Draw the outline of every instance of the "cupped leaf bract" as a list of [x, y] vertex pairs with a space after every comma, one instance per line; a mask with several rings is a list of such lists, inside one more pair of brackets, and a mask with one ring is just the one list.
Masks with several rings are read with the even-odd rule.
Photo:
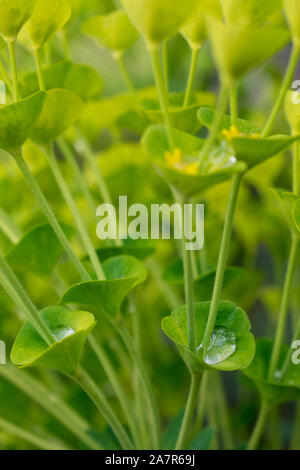
[[48, 145], [78, 120], [83, 109], [83, 103], [81, 99], [72, 92], [62, 89], [54, 89], [46, 92], [46, 100], [41, 114], [36, 122], [31, 134], [31, 138], [36, 142], [43, 145]]
[[297, 195], [278, 188], [274, 188], [275, 193], [279, 197], [285, 218], [292, 234], [298, 237], [300, 236], [300, 210], [299, 212], [300, 204], [300, 196]]
[[30, 37], [35, 47], [38, 48], [42, 47], [50, 38], [63, 28], [69, 19], [71, 14], [71, 9], [69, 3], [65, 0], [51, 0], [50, 2], [47, 0], [37, 0], [36, 6], [27, 26]]
[[[39, 276], [49, 278], [53, 273], [54, 269], [58, 262], [63, 252], [63, 249], [52, 229], [50, 225], [47, 224], [36, 227], [25, 235], [9, 252], [5, 257], [12, 268], [25, 270]], [[62, 227], [67, 235], [71, 234], [72, 230], [69, 226], [64, 226]]]
[[221, 4], [223, 9], [225, 18], [227, 23], [234, 26], [239, 25], [243, 27], [251, 27], [259, 25], [265, 22], [272, 15], [282, 7], [281, 0], [265, 0], [262, 2], [259, 0], [221, 0]]
[[28, 21], [33, 12], [37, 0], [0, 0], [0, 32], [6, 40], [16, 40], [19, 33], [24, 24]]
[[82, 31], [86, 34], [95, 37], [106, 47], [114, 52], [121, 53], [132, 46], [138, 38], [138, 32], [129, 19], [125, 11], [121, 10], [117, 10], [106, 15], [100, 15], [89, 19], [84, 22], [82, 26]]
[[[233, 174], [245, 172], [246, 167], [242, 162], [228, 166], [209, 173], [187, 174], [167, 165], [165, 155], [169, 148], [167, 136], [164, 126], [154, 125], [147, 129], [142, 139], [143, 145], [146, 151], [153, 159], [159, 173], [163, 175], [169, 183], [181, 193], [186, 196], [192, 196], [200, 193], [215, 185], [219, 184], [231, 178]], [[175, 146], [180, 150], [185, 157], [194, 157], [194, 161], [197, 161], [197, 157], [203, 146], [203, 140], [178, 130], [174, 130], [173, 134], [175, 142]]]
[[300, 18], [298, 12], [299, 14], [299, 2], [296, 0], [283, 0], [283, 4], [285, 13], [290, 26], [291, 31], [293, 40], [298, 47], [300, 47]]
[[177, 345], [184, 360], [189, 368], [194, 371], [201, 371], [211, 368], [219, 370], [229, 371], [243, 369], [249, 366], [253, 359], [255, 351], [255, 343], [253, 335], [250, 332], [251, 324], [246, 314], [242, 309], [227, 301], [221, 301], [220, 303], [214, 331], [211, 340], [211, 344], [207, 352], [208, 357], [204, 360], [203, 353], [201, 345], [207, 323], [211, 302], [200, 302], [194, 304], [195, 314], [195, 320], [196, 342], [198, 348], [196, 353], [190, 350], [188, 346], [186, 306], [182, 306], [173, 311], [171, 315], [163, 319], [162, 323], [162, 327], [167, 336], [173, 340]]
[[[297, 367], [291, 367], [282, 381], [279, 382], [275, 376], [271, 381], [268, 377], [270, 363], [273, 346], [273, 340], [264, 338], [257, 341], [255, 358], [249, 367], [242, 372], [253, 381], [257, 387], [261, 395], [262, 400], [268, 407], [272, 407], [284, 402], [293, 400], [300, 396], [300, 376]], [[279, 364], [278, 371], [280, 371], [287, 353], [287, 348], [285, 347], [282, 351]]]
[[[89, 66], [77, 64], [67, 61], [63, 61], [44, 69], [43, 72], [43, 77], [46, 90], [57, 89], [66, 89], [78, 95], [83, 101], [88, 102], [97, 99], [101, 96], [103, 89], [103, 83], [101, 77], [95, 69]], [[36, 72], [31, 72], [21, 77], [20, 85], [22, 96], [26, 97], [39, 89], [39, 84]]]
[[147, 276], [147, 270], [142, 262], [130, 256], [122, 255], [106, 260], [103, 264], [103, 269], [106, 276], [106, 280], [100, 281], [93, 281], [83, 282], [76, 284], [65, 293], [62, 299], [62, 303], [69, 303], [78, 304], [87, 307], [96, 313], [102, 313], [114, 318], [119, 314], [122, 303], [125, 298], [130, 292], [134, 288], [145, 281]]
[[168, 37], [176, 33], [181, 26], [194, 10], [197, 3], [197, 0], [188, 0], [184, 1], [180, 0], [122, 0], [122, 3], [132, 21], [143, 36], [151, 43], [158, 44]]
[[49, 347], [34, 328], [30, 322], [26, 322], [21, 329], [14, 343], [11, 353], [11, 359], [14, 364], [20, 367], [30, 367], [41, 366], [51, 368], [62, 372], [69, 375], [73, 375], [77, 371], [80, 356], [87, 336], [96, 324], [94, 316], [90, 313], [83, 311], [70, 311], [63, 307], [48, 307], [39, 312], [43, 319], [48, 326], [57, 341]]
[[42, 111], [46, 96], [45, 92], [39, 92], [25, 99], [9, 105], [0, 108], [0, 149], [10, 152], [18, 150], [25, 142], [30, 135], [33, 128], [40, 116]]

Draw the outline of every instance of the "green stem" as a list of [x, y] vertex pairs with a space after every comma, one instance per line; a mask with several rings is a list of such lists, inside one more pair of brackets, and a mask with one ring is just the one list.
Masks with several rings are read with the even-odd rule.
[[205, 143], [201, 152], [200, 159], [203, 163], [207, 159], [212, 146], [218, 134], [221, 123], [227, 107], [228, 101], [228, 90], [226, 86], [222, 86], [221, 90], [218, 104], [214, 120], [210, 129], [209, 135], [205, 142]]
[[2, 59], [0, 59], [0, 73], [2, 78], [6, 84], [8, 90], [11, 95], [13, 95], [13, 91], [10, 78], [7, 71], [5, 66], [3, 63]]
[[101, 447], [97, 441], [89, 434], [90, 428], [89, 423], [85, 421], [82, 417], [78, 415], [57, 395], [50, 391], [41, 383], [26, 372], [9, 365], [4, 366], [6, 367], [0, 367], [0, 376], [11, 383], [29, 397], [51, 415], [65, 427], [90, 449], [97, 450], [101, 449]]
[[126, 395], [115, 371], [105, 351], [98, 343], [93, 336], [89, 336], [88, 340], [92, 348], [103, 368], [114, 390], [123, 410], [124, 414], [126, 418], [131, 432], [133, 437], [136, 444], [139, 445], [140, 441], [140, 437], [138, 433], [133, 411], [131, 408], [130, 403]]
[[35, 198], [39, 204], [44, 214], [68, 256], [70, 260], [83, 280], [90, 280], [89, 274], [81, 262], [78, 258], [57, 220], [52, 210], [40, 188], [35, 180], [22, 156], [21, 151], [13, 156]]
[[20, 239], [22, 235], [18, 227], [8, 214], [1, 208], [0, 209], [0, 229], [13, 244], [17, 244]]
[[172, 129], [171, 122], [168, 109], [168, 101], [166, 91], [160, 60], [159, 47], [149, 45], [149, 52], [151, 57], [152, 65], [155, 77], [156, 85], [158, 93], [161, 110], [164, 118], [167, 134], [170, 150], [174, 149], [175, 145]]
[[215, 387], [217, 399], [218, 418], [219, 424], [220, 429], [225, 450], [234, 450], [234, 443], [230, 423], [230, 419], [228, 411], [228, 405], [227, 407], [226, 397], [220, 373], [216, 372], [214, 377], [215, 381]]
[[176, 445], [176, 450], [184, 450], [186, 443], [188, 435], [190, 431], [195, 410], [197, 402], [199, 395], [199, 389], [201, 381], [202, 375], [198, 375], [192, 374], [191, 377], [191, 383], [189, 395], [184, 416], [179, 435]]
[[247, 448], [247, 450], [256, 450], [257, 447], [260, 441], [265, 427], [269, 409], [266, 405], [262, 404], [261, 406], [259, 415], [254, 428], [250, 439]]
[[203, 373], [203, 377], [201, 382], [200, 393], [200, 398], [198, 407], [196, 415], [195, 431], [194, 436], [195, 434], [195, 437], [199, 434], [203, 426], [204, 420], [207, 413], [207, 398], [209, 391], [209, 373], [210, 372], [206, 371]]
[[285, 329], [290, 301], [292, 286], [296, 265], [299, 246], [299, 238], [293, 237], [289, 258], [282, 298], [279, 315], [279, 319], [272, 353], [271, 358], [269, 373], [269, 380], [272, 380], [274, 377], [277, 369], [283, 342]]
[[300, 147], [299, 142], [295, 142], [293, 146], [293, 193], [299, 195], [300, 191]]
[[42, 51], [41, 47], [34, 47], [34, 54], [37, 72], [39, 86], [40, 90], [45, 90], [45, 83], [43, 74], [42, 63]]
[[183, 107], [187, 107], [190, 103], [194, 85], [196, 72], [197, 70], [197, 63], [199, 55], [200, 49], [201, 48], [192, 48], [192, 55], [191, 62], [188, 79], [186, 91], [184, 100]]
[[56, 142], [60, 150], [68, 163], [72, 169], [75, 177], [76, 182], [82, 193], [89, 206], [91, 212], [95, 217], [96, 213], [96, 206], [95, 202], [88, 185], [85, 179], [73, 153], [68, 144], [64, 138], [59, 138]]
[[169, 90], [169, 70], [168, 51], [168, 39], [165, 39], [163, 43], [162, 57], [163, 67], [163, 75], [165, 86], [166, 95], [168, 96]]
[[71, 212], [75, 222], [78, 231], [84, 246], [87, 252], [94, 270], [99, 280], [105, 280], [105, 275], [103, 269], [88, 232], [82, 219], [79, 211], [67, 185], [61, 172], [59, 166], [52, 149], [46, 152], [50, 168], [52, 172], [56, 182]]
[[233, 178], [230, 196], [227, 209], [220, 251], [213, 294], [209, 315], [202, 343], [203, 351], [206, 351], [210, 343], [210, 339], [213, 332], [218, 312], [219, 303], [221, 299], [224, 277], [229, 253], [230, 243], [234, 219], [238, 197], [241, 183], [243, 176], [242, 174], [236, 174]]
[[20, 282], [13, 272], [3, 256], [0, 253], [0, 282], [6, 291], [7, 293], [25, 315], [44, 340], [49, 346], [55, 342], [55, 339], [46, 323], [43, 320], [36, 308], [31, 301]]
[[300, 47], [294, 43], [293, 47], [288, 66], [278, 97], [271, 112], [270, 116], [268, 120], [262, 133], [262, 138], [268, 137], [271, 132], [274, 125], [275, 120], [282, 105], [287, 91], [292, 82], [295, 71], [298, 61], [300, 51]]
[[11, 66], [12, 75], [13, 89], [13, 100], [14, 102], [19, 100], [19, 94], [18, 73], [17, 69], [16, 50], [16, 42], [15, 40], [13, 41], [8, 41], [8, 47]]
[[45, 450], [71, 450], [70, 447], [53, 437], [49, 437], [48, 439], [38, 436], [27, 430], [0, 417], [0, 427], [3, 431], [16, 437], [27, 442], [32, 445], [40, 449]]
[[100, 390], [85, 371], [81, 368], [78, 372], [76, 376], [70, 377], [84, 390], [94, 403], [111, 427], [119, 442], [124, 450], [132, 450], [134, 449], [133, 445], [126, 432], [124, 428], [107, 402], [105, 397]]
[[185, 249], [185, 239], [183, 239], [183, 254], [184, 276], [185, 292], [185, 296], [187, 315], [187, 324], [188, 344], [189, 348], [192, 352], [196, 352], [197, 346], [196, 341], [195, 322], [194, 299], [194, 284], [192, 263], [191, 252]]
[[230, 99], [231, 119], [231, 125], [237, 127], [238, 121], [238, 101], [237, 86], [235, 85], [233, 85], [230, 90]]
[[129, 91], [132, 95], [137, 103], [139, 102], [136, 92], [136, 90], [125, 63], [123, 54], [122, 53], [118, 53], [115, 57], [118, 63], [121, 72], [125, 83]]
[[159, 413], [156, 400], [153, 392], [151, 383], [144, 364], [140, 354], [135, 348], [133, 339], [130, 336], [126, 329], [121, 327], [115, 323], [111, 321], [110, 317], [107, 317], [110, 323], [115, 329], [118, 333], [122, 339], [134, 363], [137, 367], [140, 377], [142, 383], [145, 391], [145, 397], [149, 411], [149, 419], [151, 423], [152, 432], [154, 447], [155, 449], [159, 449], [160, 433], [160, 422]]

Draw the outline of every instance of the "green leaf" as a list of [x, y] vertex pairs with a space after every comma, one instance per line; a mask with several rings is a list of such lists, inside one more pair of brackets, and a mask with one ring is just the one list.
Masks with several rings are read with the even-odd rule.
[[246, 29], [236, 26], [229, 26], [224, 24], [218, 20], [210, 18], [209, 23], [209, 37], [210, 37], [214, 55], [222, 81], [228, 86], [230, 86], [248, 72], [258, 66], [283, 48], [288, 42], [290, 38], [288, 32], [282, 28], [265, 27], [258, 29]]
[[163, 449], [166, 450], [171, 450], [175, 449], [176, 445], [176, 442], [179, 434], [183, 419], [184, 415], [184, 410], [182, 410], [171, 420], [166, 429], [163, 436]]
[[[29, 232], [15, 245], [7, 255], [6, 258], [11, 267], [17, 269], [22, 269], [30, 272], [38, 276], [49, 278], [53, 273], [53, 271], [59, 260], [63, 252], [63, 249], [52, 229], [50, 225], [44, 224], [46, 225], [38, 226]], [[67, 226], [63, 226], [64, 231], [68, 235], [72, 234], [72, 229]]]
[[[177, 170], [167, 165], [165, 159], [165, 155], [169, 148], [167, 136], [164, 127], [155, 125], [148, 128], [143, 137], [142, 142], [146, 152], [153, 158], [159, 173], [173, 186], [181, 193], [186, 196], [190, 197], [201, 193], [213, 186], [226, 181], [231, 178], [233, 174], [246, 171], [246, 167], [242, 162], [229, 166], [225, 166], [219, 170], [208, 173], [191, 175]], [[181, 131], [174, 130], [173, 133], [176, 147], [180, 149], [185, 157], [195, 155], [195, 162], [199, 152], [203, 145], [203, 140]]]
[[213, 15], [222, 18], [222, 11], [219, 0], [202, 0], [196, 8], [196, 10], [191, 16], [186, 23], [182, 26], [180, 31], [185, 38], [188, 42], [191, 48], [196, 49], [201, 48], [206, 39], [208, 34], [207, 29], [207, 15]]
[[[210, 129], [215, 119], [217, 113], [214, 109], [207, 107], [201, 107], [198, 111], [197, 115], [199, 120], [205, 126]], [[238, 119], [237, 122], [237, 128], [240, 133], [247, 134], [252, 134], [261, 133], [262, 129], [257, 126], [256, 124], [246, 120]], [[231, 116], [225, 114], [222, 118], [220, 125], [220, 131], [225, 129], [229, 130], [232, 125], [232, 121]]]
[[16, 40], [19, 33], [24, 24], [28, 21], [33, 12], [37, 0], [0, 0], [0, 32], [6, 40]]
[[9, 152], [18, 150], [25, 142], [29, 136], [42, 111], [46, 96], [45, 92], [39, 92], [27, 98], [6, 106], [0, 107], [0, 148]]
[[101, 262], [103, 262], [110, 258], [111, 258], [123, 255], [127, 255], [136, 258], [140, 260], [144, 260], [154, 254], [155, 248], [152, 246], [133, 244], [128, 245], [124, 245], [119, 247], [117, 246], [107, 247], [103, 247], [97, 250], [97, 254]]
[[120, 312], [121, 305], [127, 295], [138, 285], [144, 282], [147, 276], [147, 270], [142, 262], [130, 256], [124, 255], [109, 259], [103, 263], [103, 268], [107, 279], [103, 281], [92, 281], [76, 284], [65, 293], [62, 299], [62, 303], [73, 303], [85, 306], [91, 309], [97, 313], [105, 314], [112, 317], [116, 317]]
[[[275, 378], [272, 380], [268, 380], [268, 375], [273, 345], [273, 340], [264, 338], [257, 341], [255, 358], [249, 367], [242, 372], [252, 380], [253, 380], [258, 389], [265, 404], [270, 407], [279, 405], [281, 403], [295, 399], [300, 393], [296, 388], [300, 386], [300, 377], [298, 378], [299, 382], [296, 386], [296, 379], [287, 378], [282, 382], [278, 383]], [[287, 353], [287, 348], [284, 346], [279, 363], [279, 371], [282, 366]], [[296, 375], [299, 376], [299, 371]], [[295, 373], [293, 369], [292, 374]]]
[[[285, 113], [288, 121], [292, 130], [293, 135], [299, 135], [300, 133], [300, 110], [299, 93], [295, 91], [288, 91], [286, 95], [285, 104]], [[295, 100], [296, 97], [296, 102]]]
[[176, 33], [189, 16], [195, 9], [197, 3], [196, 0], [187, 0], [183, 2], [182, 0], [122, 0], [122, 3], [132, 21], [143, 36], [151, 43], [158, 44], [168, 37]]
[[68, 129], [73, 124], [78, 120], [83, 110], [83, 104], [80, 98], [70, 91], [62, 89], [54, 89], [47, 92], [46, 99], [42, 112], [31, 134], [31, 138], [37, 143], [45, 145], [49, 144]]
[[249, 366], [254, 357], [255, 349], [255, 342], [250, 330], [250, 322], [246, 314], [242, 309], [227, 301], [221, 301], [215, 326], [214, 332], [211, 339], [211, 344], [204, 361], [201, 345], [209, 313], [211, 303], [207, 302], [195, 303], [195, 318], [196, 342], [198, 346], [197, 353], [190, 351], [188, 347], [187, 328], [187, 315], [185, 306], [177, 308], [169, 317], [165, 317], [162, 322], [162, 327], [164, 331], [177, 345], [188, 367], [195, 371], [201, 371], [209, 368], [229, 371], [243, 369]]
[[53, 36], [62, 29], [69, 19], [71, 14], [71, 9], [69, 3], [65, 0], [51, 0], [51, 3], [47, 0], [37, 0], [36, 6], [27, 26], [30, 37], [35, 47], [41, 47]]
[[281, 9], [282, 5], [281, 0], [265, 0], [262, 2], [259, 0], [249, 0], [245, 1], [235, 0], [221, 0], [221, 4], [223, 9], [225, 18], [227, 23], [234, 26], [239, 25], [243, 27], [252, 27], [264, 23], [272, 14]]
[[[199, 108], [199, 105], [193, 105], [185, 108], [175, 109], [170, 109], [169, 112], [170, 120], [173, 128], [192, 134], [196, 134], [201, 127], [199, 121], [197, 121], [197, 112]], [[162, 112], [158, 110], [147, 110], [146, 113], [152, 123], [159, 124], [164, 123], [164, 117]]]
[[280, 136], [273, 136], [269, 138], [261, 138], [239, 137], [232, 139], [232, 145], [238, 160], [243, 161], [247, 164], [249, 170], [286, 149], [299, 139], [299, 136], [295, 137], [284, 136], [278, 135]]
[[[97, 99], [101, 96], [103, 88], [103, 83], [101, 77], [95, 69], [89, 66], [76, 64], [68, 61], [64, 61], [58, 63], [43, 70], [43, 76], [46, 90], [58, 88], [69, 90], [79, 96], [83, 101], [88, 102]], [[38, 78], [36, 72], [31, 72], [21, 77], [21, 94], [25, 97], [33, 93], [39, 89]]]
[[293, 234], [298, 236], [300, 235], [299, 218], [299, 206], [300, 196], [277, 188], [274, 188], [273, 190], [280, 200], [284, 215], [290, 230]]
[[14, 364], [20, 367], [30, 367], [41, 366], [57, 370], [69, 375], [73, 375], [77, 371], [79, 359], [86, 339], [96, 323], [93, 315], [87, 312], [81, 311], [70, 311], [62, 307], [49, 307], [42, 310], [40, 314], [50, 329], [57, 341], [53, 345], [48, 346], [34, 328], [30, 322], [26, 322], [20, 331], [14, 343], [11, 353], [11, 359]]
[[292, 35], [293, 40], [298, 47], [300, 46], [300, 20], [298, 12], [299, 8], [299, 2], [296, 0], [283, 0], [283, 5], [284, 9], [290, 28]]
[[197, 436], [189, 447], [188, 450], [210, 450], [212, 443], [214, 435], [214, 429], [210, 428], [206, 428]]
[[105, 46], [109, 49], [115, 52], [120, 53], [131, 47], [138, 38], [138, 32], [129, 19], [125, 11], [121, 10], [117, 10], [105, 15], [100, 15], [89, 19], [84, 22], [82, 26], [82, 31], [86, 34], [95, 37]]

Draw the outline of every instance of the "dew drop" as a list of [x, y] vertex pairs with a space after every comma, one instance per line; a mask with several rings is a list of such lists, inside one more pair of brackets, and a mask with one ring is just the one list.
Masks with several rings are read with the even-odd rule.
[[64, 327], [55, 328], [57, 329], [53, 330], [53, 334], [56, 340], [59, 341], [60, 341], [71, 335], [75, 333], [75, 329], [74, 331], [71, 327], [63, 326]]
[[[234, 332], [224, 327], [215, 328], [215, 329], [211, 337], [209, 346], [206, 352], [204, 359], [205, 363], [209, 365], [214, 365], [224, 361], [236, 352], [236, 338]], [[202, 345], [199, 345], [198, 352], [202, 347]]]

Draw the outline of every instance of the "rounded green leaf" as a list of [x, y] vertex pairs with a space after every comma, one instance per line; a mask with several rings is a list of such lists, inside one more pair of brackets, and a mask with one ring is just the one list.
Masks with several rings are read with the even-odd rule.
[[274, 189], [275, 194], [279, 197], [285, 218], [290, 230], [292, 234], [298, 236], [300, 235], [299, 212], [299, 206], [300, 196], [297, 195], [278, 188]]
[[33, 12], [37, 0], [0, 0], [0, 32], [6, 40], [16, 40], [19, 33], [24, 24], [28, 21]]
[[31, 39], [35, 47], [41, 47], [54, 35], [63, 28], [69, 19], [71, 14], [71, 9], [69, 3], [65, 0], [51, 0], [50, 2], [47, 0], [37, 0], [37, 2], [33, 13], [28, 23], [28, 31]]
[[129, 19], [125, 11], [121, 10], [118, 10], [111, 13], [90, 18], [83, 23], [82, 30], [85, 34], [95, 37], [106, 47], [114, 52], [121, 53], [132, 46], [138, 38], [138, 32]]
[[299, 4], [298, 0], [283, 0], [283, 4], [285, 13], [289, 24], [293, 40], [298, 47], [300, 47], [300, 21], [299, 8]]
[[[270, 407], [275, 406], [283, 402], [292, 400], [300, 396], [300, 391], [296, 389], [300, 386], [300, 382], [299, 380], [298, 385], [296, 380], [289, 377], [290, 373], [288, 373], [286, 379], [279, 383], [276, 379], [270, 380], [268, 379], [268, 375], [272, 351], [274, 342], [270, 339], [261, 339], [257, 341], [255, 357], [253, 361], [249, 367], [243, 371], [246, 376], [253, 380], [258, 389], [265, 404]], [[287, 348], [284, 347], [280, 358], [279, 371], [282, 366], [287, 353]], [[298, 380], [300, 379], [299, 371], [297, 374]]]
[[204, 0], [197, 5], [196, 10], [182, 27], [180, 31], [187, 41], [192, 49], [197, 49], [201, 48], [204, 42], [206, 41], [208, 33], [207, 28], [207, 15], [213, 15], [222, 18], [222, 11], [220, 5], [219, 0]]
[[123, 255], [117, 257], [111, 258], [103, 263], [103, 268], [106, 276], [106, 280], [100, 281], [89, 281], [76, 284], [65, 293], [62, 299], [62, 303], [68, 304], [69, 303], [78, 304], [87, 307], [97, 313], [105, 314], [112, 317], [116, 317], [120, 312], [121, 305], [126, 296], [138, 285], [144, 282], [147, 277], [147, 270], [142, 262], [130, 256]]
[[68, 90], [60, 89], [54, 89], [47, 92], [44, 106], [41, 114], [34, 127], [31, 134], [31, 138], [38, 143], [46, 145], [50, 143], [63, 133], [73, 124], [79, 119], [83, 109], [83, 104], [81, 99], [76, 95]]
[[14, 364], [20, 367], [30, 367], [41, 366], [57, 370], [69, 375], [73, 375], [77, 371], [80, 356], [87, 336], [94, 327], [96, 323], [93, 315], [84, 311], [70, 311], [62, 307], [49, 307], [42, 310], [40, 314], [50, 329], [56, 340], [54, 344], [48, 346], [34, 328], [30, 322], [26, 322], [20, 331], [14, 343], [11, 353], [11, 359]]
[[[54, 232], [50, 225], [47, 224], [36, 227], [25, 235], [10, 251], [7, 255], [6, 258], [11, 267], [15, 269], [21, 269], [39, 276], [49, 278], [53, 273], [54, 269], [58, 262], [63, 252], [63, 249]], [[62, 226], [62, 227], [67, 235], [71, 233], [72, 229], [67, 226]]]
[[234, 26], [239, 25], [245, 27], [252, 27], [260, 24], [264, 22], [273, 14], [283, 6], [281, 0], [263, 0], [263, 2], [259, 0], [221, 0], [221, 4], [223, 9], [225, 18], [227, 23]]
[[123, 255], [127, 255], [136, 258], [140, 260], [144, 260], [154, 254], [155, 250], [153, 246], [145, 244], [146, 245], [142, 245], [132, 243], [127, 245], [123, 244], [122, 246], [114, 246], [108, 247], [110, 246], [103, 247], [97, 250], [97, 254], [101, 262], [103, 262], [110, 258], [117, 257]]
[[42, 111], [46, 96], [45, 92], [39, 92], [27, 98], [6, 106], [0, 107], [0, 120], [1, 124], [0, 129], [0, 149], [10, 152], [16, 151], [22, 146], [29, 136]]
[[201, 345], [210, 309], [211, 302], [194, 303], [195, 315], [195, 325], [197, 349], [196, 354], [188, 349], [187, 322], [187, 314], [185, 306], [177, 308], [169, 317], [165, 317], [162, 322], [162, 327], [167, 336], [173, 340], [177, 345], [188, 367], [195, 371], [199, 371], [211, 368], [219, 370], [229, 371], [243, 369], [249, 366], [253, 359], [255, 352], [255, 343], [253, 335], [250, 332], [251, 324], [246, 314], [242, 309], [227, 301], [221, 301], [219, 307], [215, 328], [211, 339], [211, 343], [204, 358]]
[[122, 3], [132, 21], [143, 36], [151, 43], [158, 44], [168, 37], [176, 33], [190, 15], [194, 12], [197, 0], [122, 0]]
[[[201, 107], [198, 111], [197, 115], [200, 122], [209, 129], [211, 128], [216, 117], [217, 112], [213, 108], [207, 107]], [[238, 119], [236, 126], [239, 132], [243, 134], [260, 134], [262, 131], [262, 129], [254, 123], [242, 119]], [[232, 125], [232, 120], [230, 115], [224, 115], [221, 120], [220, 127], [221, 131], [225, 129], [229, 130]]]
[[[177, 109], [171, 109], [169, 112], [170, 120], [173, 128], [178, 129], [191, 134], [197, 134], [201, 126], [197, 118], [197, 112], [199, 108], [199, 105], [194, 105], [183, 108]], [[162, 124], [164, 121], [164, 117], [162, 112], [158, 110], [147, 110], [146, 113], [149, 119], [153, 123], [158, 124]]]
[[183, 170], [181, 171], [167, 164], [166, 155], [169, 150], [169, 146], [166, 132], [164, 126], [154, 126], [148, 128], [143, 137], [142, 142], [146, 152], [152, 157], [159, 173], [173, 186], [181, 193], [188, 197], [199, 194], [213, 186], [221, 183], [231, 178], [233, 174], [244, 172], [247, 168], [242, 162], [235, 164], [224, 165], [210, 172], [201, 172], [196, 170], [195, 174], [188, 174], [185, 170], [185, 164], [188, 169], [190, 164], [197, 164], [199, 152], [203, 146], [203, 140], [181, 131], [175, 130], [173, 132], [176, 148], [180, 150], [186, 159], [183, 159]]
[[[46, 90], [49, 90], [57, 88], [65, 89], [71, 91], [80, 97], [83, 101], [88, 102], [100, 98], [103, 90], [103, 82], [100, 76], [96, 70], [89, 66], [76, 64], [68, 61], [63, 61], [44, 69], [43, 72], [43, 76]], [[36, 72], [31, 72], [21, 77], [21, 94], [25, 97], [33, 93], [39, 89], [38, 78]]]
[[213, 52], [219, 71], [221, 79], [227, 86], [231, 86], [235, 82], [252, 69], [257, 67], [284, 47], [288, 42], [290, 38], [288, 32], [281, 28], [265, 27], [257, 29], [246, 29], [235, 26], [227, 26], [218, 20], [210, 18], [208, 23], [209, 27], [209, 36], [211, 41]]

